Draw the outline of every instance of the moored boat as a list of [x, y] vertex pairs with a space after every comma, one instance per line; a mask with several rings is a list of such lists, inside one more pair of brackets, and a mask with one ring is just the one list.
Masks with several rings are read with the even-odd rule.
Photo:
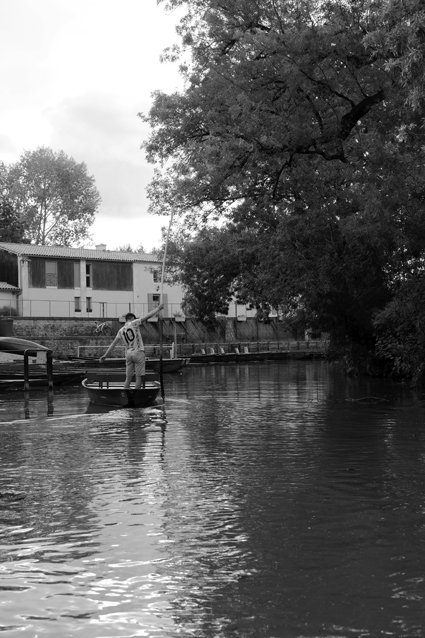
[[46, 366], [46, 373], [44, 378], [39, 376], [36, 384], [47, 385], [51, 391], [54, 384], [52, 362], [52, 351], [47, 347], [32, 341], [11, 337], [0, 337], [0, 352], [10, 355], [19, 355], [24, 357], [23, 373], [17, 380], [13, 374], [11, 378], [9, 374], [3, 379], [2, 388], [16, 387], [22, 386], [27, 393], [31, 385], [34, 385], [34, 379], [31, 384], [29, 358], [34, 356], [43, 360]]
[[127, 389], [124, 388], [124, 381], [123, 372], [119, 370], [103, 369], [87, 370], [86, 378], [82, 380], [82, 385], [85, 389], [89, 398], [90, 402], [100, 405], [122, 407], [146, 407], [154, 404], [160, 391], [160, 384], [155, 374], [146, 374], [145, 387], [138, 389], [133, 388]]
[[[162, 358], [162, 369], [163, 373], [173, 373], [177, 372], [190, 363], [190, 357], [183, 357], [179, 358]], [[76, 365], [85, 367], [86, 369], [99, 366], [99, 360], [96, 358], [90, 358], [72, 357], [68, 360]], [[103, 366], [109, 368], [125, 368], [126, 362], [125, 358], [122, 357], [118, 358], [108, 358], [103, 361]], [[152, 371], [159, 372], [160, 368], [160, 358], [146, 358], [146, 371]]]
[[[21, 389], [25, 387], [25, 378], [23, 374], [14, 374], [8, 375], [4, 373], [0, 373], [0, 389]], [[81, 382], [85, 374], [81, 372], [55, 373], [53, 375], [53, 386], [64, 385], [70, 385]], [[40, 374], [32, 375], [28, 380], [29, 387], [42, 387], [47, 386], [49, 381], [45, 374]]]
[[166, 358], [162, 359], [162, 363], [159, 358], [147, 358], [146, 362], [146, 366], [147, 370], [154, 370], [155, 372], [159, 372], [162, 364], [163, 373], [171, 373], [176, 372], [188, 365], [190, 361], [189, 357], [185, 358]]
[[50, 352], [49, 348], [35, 342], [14, 337], [0, 337], [0, 352], [11, 354], [23, 355], [27, 354], [30, 356], [36, 356], [40, 352]]

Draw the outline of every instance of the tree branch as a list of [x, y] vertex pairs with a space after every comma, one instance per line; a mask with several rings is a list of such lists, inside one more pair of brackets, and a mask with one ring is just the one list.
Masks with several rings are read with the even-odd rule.
[[385, 94], [383, 88], [376, 92], [376, 93], [365, 98], [357, 104], [353, 106], [353, 108], [341, 118], [341, 121], [339, 134], [339, 138], [343, 140], [347, 139], [352, 129], [360, 119], [368, 113], [373, 106], [383, 101]]

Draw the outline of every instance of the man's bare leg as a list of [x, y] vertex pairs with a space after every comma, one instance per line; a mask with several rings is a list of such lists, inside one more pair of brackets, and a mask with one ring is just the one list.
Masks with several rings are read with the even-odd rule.
[[[124, 385], [124, 389], [130, 389], [133, 374], [129, 372], [126, 375], [126, 377]], [[137, 383], [137, 379], [136, 377], [136, 381]]]
[[136, 376], [135, 389], [140, 389], [141, 387], [145, 388], [145, 375], [140, 375], [142, 376]]

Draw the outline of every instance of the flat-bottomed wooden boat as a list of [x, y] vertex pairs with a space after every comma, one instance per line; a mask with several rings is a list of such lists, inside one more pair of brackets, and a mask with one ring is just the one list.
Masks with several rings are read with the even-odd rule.
[[87, 371], [86, 378], [82, 380], [82, 385], [85, 389], [91, 403], [99, 405], [122, 407], [146, 407], [154, 404], [160, 391], [160, 385], [156, 374], [147, 374], [145, 380], [145, 387], [138, 389], [131, 388], [126, 390], [124, 387], [125, 374], [122, 370], [104, 369], [98, 368]]

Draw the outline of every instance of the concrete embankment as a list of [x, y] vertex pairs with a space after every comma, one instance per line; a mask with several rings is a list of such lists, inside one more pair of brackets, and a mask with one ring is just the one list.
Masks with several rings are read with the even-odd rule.
[[[188, 318], [183, 322], [165, 318], [163, 322], [163, 343], [166, 350], [170, 350], [172, 343], [176, 344], [176, 356], [211, 355], [221, 356], [225, 354], [246, 354], [247, 347], [250, 354], [262, 352], [300, 351], [299, 344], [304, 343], [302, 350], [311, 349], [312, 342], [297, 341], [285, 328], [282, 322], [272, 318], [269, 323], [263, 323], [250, 318], [245, 321], [227, 318], [220, 318], [215, 327], [208, 327], [194, 319]], [[117, 320], [74, 318], [65, 319], [16, 317], [6, 323], [9, 333], [13, 336], [34, 341], [51, 349], [55, 358], [66, 359], [80, 357], [98, 357], [103, 353], [122, 324]], [[143, 323], [142, 332], [145, 343], [153, 354], [157, 351], [159, 340], [158, 322], [151, 321]], [[122, 349], [117, 348], [113, 356], [122, 356]]]

